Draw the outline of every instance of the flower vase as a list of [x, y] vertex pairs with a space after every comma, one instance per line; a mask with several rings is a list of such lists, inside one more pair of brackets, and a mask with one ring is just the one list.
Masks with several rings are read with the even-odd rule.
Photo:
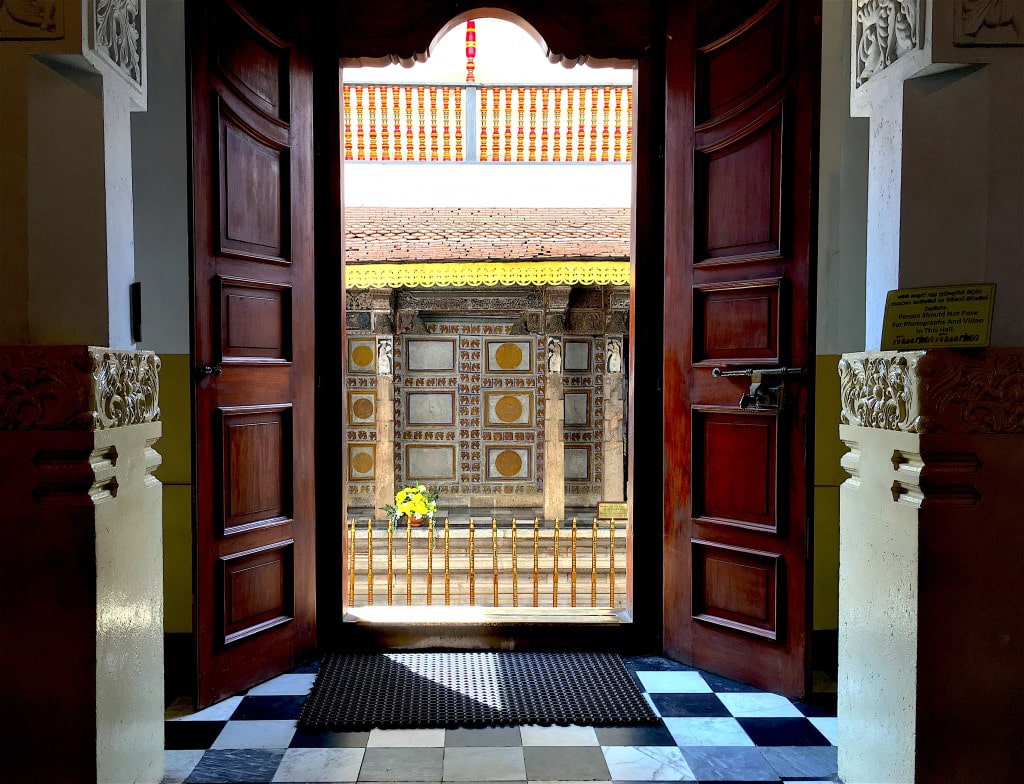
[[416, 527], [421, 527], [424, 523], [426, 519], [424, 516], [418, 515], [410, 515], [409, 518], [410, 525], [415, 528]]

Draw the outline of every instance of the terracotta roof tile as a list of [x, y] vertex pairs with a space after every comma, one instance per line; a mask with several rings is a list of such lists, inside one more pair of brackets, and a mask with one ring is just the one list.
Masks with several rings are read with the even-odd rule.
[[345, 210], [345, 258], [348, 263], [392, 261], [546, 259], [628, 259], [630, 246], [630, 208], [406, 208], [356, 207]]

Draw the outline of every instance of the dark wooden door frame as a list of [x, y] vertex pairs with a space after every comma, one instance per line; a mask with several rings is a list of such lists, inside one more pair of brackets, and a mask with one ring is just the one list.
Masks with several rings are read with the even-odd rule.
[[[662, 630], [661, 334], [663, 254], [664, 49], [656, 3], [610, 4], [607, 16], [592, 13], [592, 3], [578, 0], [487, 3], [532, 25], [555, 55], [552, 61], [577, 62], [588, 58], [635, 62], [635, 89], [633, 241], [634, 279], [631, 286], [629, 430], [644, 434], [642, 442], [634, 436], [628, 467], [634, 519], [648, 524], [634, 525], [631, 590], [633, 623], [621, 628], [596, 630], [586, 643], [630, 652], [661, 653]], [[344, 282], [341, 239], [344, 229], [341, 205], [342, 157], [340, 115], [340, 62], [345, 59], [420, 61], [439, 29], [470, 16], [456, 0], [437, 1], [426, 12], [413, 0], [381, 0], [331, 8], [334, 19], [319, 18], [314, 90], [316, 262], [315, 266], [317, 401], [316, 462], [318, 538], [317, 543], [317, 617], [321, 648], [349, 648], [369, 644], [343, 625], [343, 498], [333, 490], [345, 474], [343, 402]], [[501, 630], [514, 636], [517, 644], [552, 646], [560, 641], [556, 630]], [[581, 645], [578, 626], [564, 645]], [[478, 637], [482, 643], [494, 638], [493, 630]]]

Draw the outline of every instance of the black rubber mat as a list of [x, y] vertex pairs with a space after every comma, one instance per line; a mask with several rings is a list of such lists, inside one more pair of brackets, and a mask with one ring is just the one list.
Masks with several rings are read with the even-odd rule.
[[456, 728], [536, 724], [545, 725], [620, 726], [657, 724], [659, 720], [616, 654], [593, 653], [480, 652], [444, 653], [336, 654], [326, 656], [299, 719], [300, 729], [356, 731], [374, 728]]

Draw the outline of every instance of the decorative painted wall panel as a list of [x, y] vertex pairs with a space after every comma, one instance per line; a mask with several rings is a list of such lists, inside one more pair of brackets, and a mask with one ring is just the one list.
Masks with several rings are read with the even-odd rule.
[[603, 430], [605, 411], [603, 376], [606, 359], [606, 342], [604, 337], [573, 337], [563, 338], [563, 424], [565, 448], [564, 463], [566, 506], [591, 506], [600, 501], [603, 488]]
[[376, 442], [377, 414], [377, 378], [376, 335], [350, 335], [346, 347], [346, 363], [348, 368], [346, 398], [346, 442], [349, 446], [348, 453], [348, 495], [349, 507], [374, 507], [375, 467], [367, 467], [367, 456]]
[[[394, 353], [396, 460], [396, 485], [421, 482], [440, 488], [442, 504], [489, 496], [507, 496], [509, 504], [538, 505], [542, 498], [543, 465], [542, 434], [544, 406], [542, 340], [537, 336], [509, 335], [513, 325], [452, 319], [428, 322], [426, 335], [396, 337]], [[452, 419], [448, 420], [446, 398], [453, 401]], [[449, 454], [452, 461], [451, 477], [444, 474]], [[432, 402], [435, 411], [426, 413]]]
[[351, 482], [368, 481], [372, 482], [375, 478], [376, 455], [375, 450], [377, 446], [373, 443], [348, 443], [348, 477]]
[[373, 335], [368, 337], [349, 337], [347, 348], [347, 364], [349, 373], [364, 374], [376, 374], [377, 341]]

